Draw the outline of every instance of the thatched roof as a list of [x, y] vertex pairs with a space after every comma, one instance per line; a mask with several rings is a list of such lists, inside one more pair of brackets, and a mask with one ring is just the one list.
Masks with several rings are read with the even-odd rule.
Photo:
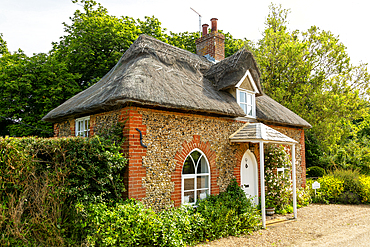
[[[249, 69], [258, 89], [262, 93], [259, 78], [260, 74], [255, 61], [251, 53], [243, 49], [232, 56], [216, 64], [211, 63], [205, 58], [179, 48], [172, 46], [146, 35], [141, 35], [124, 54], [114, 68], [98, 82], [89, 88], [81, 92], [47, 114], [42, 120], [52, 122], [58, 122], [66, 118], [82, 116], [112, 109], [130, 103], [183, 111], [188, 111], [228, 117], [242, 117], [246, 115], [233, 96], [224, 89], [234, 87]], [[257, 120], [266, 121], [288, 125], [306, 127], [311, 127], [306, 121], [268, 97], [264, 95], [256, 97], [257, 107]]]
[[69, 116], [89, 113], [129, 102], [139, 103], [139, 104], [216, 114], [234, 117], [243, 116], [244, 113], [230, 93], [215, 90], [210, 81], [203, 77], [203, 72], [209, 69], [212, 65], [208, 60], [195, 54], [167, 44], [146, 35], [141, 35], [125, 53], [115, 67], [97, 83], [67, 101], [47, 114], [42, 120], [55, 122], [62, 118]]
[[205, 77], [210, 80], [218, 90], [224, 90], [230, 88], [235, 88], [236, 84], [238, 83], [248, 70], [250, 71], [254, 81], [255, 81], [257, 88], [261, 94], [257, 94], [257, 96], [262, 95], [262, 91], [260, 81], [260, 72], [257, 66], [257, 64], [253, 56], [253, 54], [245, 49], [241, 49], [233, 55], [215, 64], [205, 73]]
[[283, 106], [277, 102], [266, 95], [261, 95], [263, 96], [256, 97], [256, 116], [257, 120], [267, 122], [295, 126], [306, 128], [311, 128], [312, 126], [305, 120], [287, 108]]

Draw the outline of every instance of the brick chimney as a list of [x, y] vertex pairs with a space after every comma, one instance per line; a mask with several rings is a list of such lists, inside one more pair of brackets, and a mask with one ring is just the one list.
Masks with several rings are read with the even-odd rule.
[[195, 41], [196, 45], [196, 47], [197, 55], [204, 56], [209, 55], [209, 56], [217, 61], [221, 61], [225, 58], [224, 43], [225, 38], [223, 34], [217, 32], [217, 18], [212, 18], [211, 21], [211, 33], [208, 33], [208, 24], [203, 24], [202, 26], [203, 28], [202, 37], [198, 39]]

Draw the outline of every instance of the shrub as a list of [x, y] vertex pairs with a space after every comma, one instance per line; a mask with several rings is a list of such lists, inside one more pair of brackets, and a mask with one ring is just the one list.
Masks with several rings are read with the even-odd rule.
[[343, 187], [344, 185], [344, 189], [345, 193], [347, 191], [351, 192], [355, 194], [358, 194], [360, 190], [361, 186], [360, 179], [359, 181], [360, 175], [360, 174], [358, 170], [353, 170], [349, 169], [347, 170], [341, 169], [337, 169], [333, 171], [329, 174], [343, 181], [344, 182]]
[[161, 237], [162, 222], [156, 213], [152, 210], [144, 207], [142, 203], [131, 198], [124, 203], [119, 203], [114, 206], [108, 206], [105, 202], [90, 205], [86, 207], [79, 203], [79, 210], [85, 217], [81, 223], [84, 227], [84, 222], [88, 222], [85, 227], [85, 231], [87, 232], [86, 244], [93, 246], [153, 246], [158, 245]]
[[247, 198], [242, 190], [238, 185], [235, 179], [230, 182], [230, 183], [226, 191], [216, 196], [211, 195], [204, 200], [202, 200], [198, 203], [197, 212], [205, 219], [204, 230], [205, 238], [211, 240], [231, 235], [233, 236], [242, 234], [257, 229], [260, 219], [257, 209], [252, 203], [250, 199]]
[[169, 208], [159, 213], [159, 216], [162, 221], [162, 229], [161, 246], [182, 246], [186, 244], [194, 245], [200, 241], [205, 240], [204, 231], [203, 233], [204, 228], [205, 220], [192, 206], [188, 205], [182, 205], [181, 207], [175, 208]]
[[202, 241], [214, 239], [231, 235], [239, 235], [257, 229], [260, 222], [260, 217], [257, 210], [247, 198], [234, 179], [228, 187], [226, 192], [216, 195], [212, 195], [200, 201], [197, 208], [188, 205], [184, 205], [178, 208], [169, 208], [157, 214], [151, 209], [145, 208], [141, 202], [131, 199], [124, 203], [118, 203], [114, 205], [109, 205], [106, 203], [91, 204], [87, 206], [79, 203], [78, 208], [80, 217], [77, 224], [80, 232], [85, 232], [87, 237], [84, 244], [100, 246], [179, 246], [192, 245]]
[[308, 168], [307, 169], [306, 177], [321, 177], [325, 175], [325, 170], [322, 168], [317, 166], [313, 166]]
[[[313, 198], [314, 202], [334, 203], [353, 204], [365, 203], [369, 203], [370, 193], [370, 177], [365, 175], [360, 175], [357, 170], [346, 170], [338, 169], [322, 177], [317, 180], [320, 184], [321, 188], [317, 190], [317, 194], [314, 198], [314, 193], [311, 189], [311, 194]], [[308, 185], [311, 187], [313, 181], [308, 179]]]
[[317, 179], [320, 184], [320, 189], [316, 192], [318, 192], [318, 196], [317, 198], [323, 202], [328, 203], [330, 202], [333, 203], [338, 201], [339, 197], [344, 190], [344, 181], [338, 178], [336, 178], [332, 176], [322, 176], [324, 177]]
[[361, 184], [360, 194], [361, 198], [361, 201], [364, 203], [370, 203], [370, 176], [369, 176], [364, 175], [360, 176], [359, 180]]
[[119, 147], [111, 145], [99, 137], [85, 138], [54, 138], [46, 139], [30, 137], [31, 138], [0, 138], [0, 195], [1, 205], [0, 230], [2, 234], [0, 245], [21, 246], [37, 246], [78, 245], [74, 241], [78, 241], [82, 238], [74, 230], [76, 214], [74, 205], [78, 200], [85, 203], [102, 201], [111, 202], [120, 198], [120, 194], [124, 189], [122, 177], [126, 160], [119, 151]]
[[307, 184], [305, 188], [297, 188], [297, 207], [299, 208], [303, 206], [308, 206], [312, 201], [312, 199], [310, 193], [310, 188]]

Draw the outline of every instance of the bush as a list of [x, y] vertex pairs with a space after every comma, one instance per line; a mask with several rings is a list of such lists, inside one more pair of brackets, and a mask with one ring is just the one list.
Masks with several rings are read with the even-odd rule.
[[205, 220], [192, 206], [188, 205], [183, 205], [178, 208], [170, 208], [159, 213], [159, 217], [161, 218], [162, 222], [162, 229], [161, 246], [182, 246], [186, 244], [192, 245], [204, 240], [205, 240], [205, 236], [204, 231]]
[[91, 204], [87, 207], [82, 204], [79, 205], [80, 218], [79, 221], [80, 231], [88, 232], [85, 244], [96, 246], [179, 246], [192, 245], [202, 241], [210, 240], [231, 235], [239, 235], [257, 229], [260, 223], [260, 217], [257, 210], [239, 187], [234, 179], [228, 187], [227, 191], [218, 195], [212, 195], [200, 201], [197, 208], [188, 205], [184, 205], [178, 208], [170, 208], [157, 214], [152, 210], [144, 207], [142, 203], [133, 199], [114, 205], [108, 205], [105, 203], [95, 204]]
[[[361, 175], [357, 170], [346, 170], [338, 169], [322, 177], [317, 180], [320, 184], [321, 188], [316, 190], [318, 195], [314, 196], [314, 192], [311, 188], [311, 195], [314, 202], [332, 203], [353, 204], [365, 203], [369, 203], [370, 193], [370, 177], [365, 175]], [[313, 182], [312, 180], [308, 180], [308, 184], [310, 188]]]
[[119, 200], [124, 189], [123, 180], [123, 174], [126, 160], [119, 151], [119, 147], [109, 144], [106, 140], [96, 136], [91, 138], [55, 138], [45, 139], [32, 137], [28, 138], [0, 138], [0, 195], [1, 205], [0, 230], [2, 234], [0, 245], [21, 246], [39, 246], [76, 245], [75, 241], [80, 241], [81, 237], [74, 231], [76, 215], [74, 204], [78, 201], [86, 203], [103, 201], [108, 202]]
[[204, 233], [206, 238], [211, 240], [231, 235], [233, 236], [242, 234], [257, 229], [260, 219], [257, 209], [252, 203], [251, 200], [246, 197], [244, 192], [238, 185], [235, 179], [232, 180], [227, 188], [226, 192], [220, 194], [216, 196], [211, 195], [204, 200], [201, 200], [198, 204], [197, 211], [205, 220]]
[[339, 179], [344, 182], [343, 187], [344, 185], [344, 189], [345, 193], [347, 191], [357, 194], [358, 194], [361, 188], [361, 184], [359, 178], [360, 178], [360, 174], [358, 170], [354, 170], [348, 169], [349, 170], [340, 169], [336, 169], [329, 174]]
[[339, 179], [329, 175], [330, 176], [324, 176], [320, 178], [317, 180], [320, 184], [320, 189], [317, 190], [317, 194], [314, 198], [314, 202], [319, 202], [328, 204], [329, 203], [334, 203], [338, 201], [339, 197], [342, 193], [344, 190], [344, 183], [343, 181]]
[[322, 168], [317, 166], [313, 166], [306, 169], [307, 174], [306, 172], [306, 177], [321, 177], [325, 175], [325, 170]]
[[370, 203], [370, 176], [367, 176], [363, 175], [361, 176], [360, 176], [359, 180], [361, 184], [361, 188], [360, 192], [361, 200], [363, 203]]
[[131, 198], [124, 203], [119, 203], [114, 206], [109, 206], [105, 203], [91, 204], [85, 208], [83, 204], [79, 204], [79, 210], [85, 216], [81, 223], [87, 233], [86, 244], [93, 246], [153, 246], [158, 245], [161, 237], [162, 222], [158, 216], [153, 210], [145, 208], [142, 203]]

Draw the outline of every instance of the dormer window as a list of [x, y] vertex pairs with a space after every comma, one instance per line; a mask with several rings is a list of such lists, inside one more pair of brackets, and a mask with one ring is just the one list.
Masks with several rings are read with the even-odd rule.
[[255, 93], [249, 92], [246, 90], [241, 89], [237, 89], [237, 101], [238, 103], [246, 114], [247, 117], [253, 117], [253, 119], [256, 115], [255, 110]]
[[236, 96], [237, 102], [246, 114], [245, 117], [249, 117], [254, 118], [256, 117], [256, 111], [255, 94], [260, 92], [259, 91], [253, 78], [250, 71], [248, 70], [247, 70], [243, 77], [240, 80], [235, 86], [236, 90]]

